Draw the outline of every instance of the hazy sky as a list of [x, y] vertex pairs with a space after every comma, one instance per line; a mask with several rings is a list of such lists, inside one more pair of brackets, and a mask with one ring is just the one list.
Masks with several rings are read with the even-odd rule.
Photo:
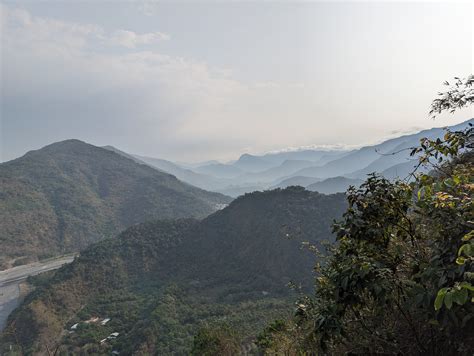
[[473, 116], [471, 110], [433, 120], [427, 117], [429, 106], [444, 80], [473, 73], [473, 3], [379, 2], [189, 2], [45, 1], [15, 2], [3, 1], [1, 7], [1, 131], [0, 160], [8, 160], [50, 143], [69, 138], [78, 138], [97, 145], [112, 145], [132, 153], [178, 160], [232, 159], [245, 152], [258, 153], [290, 147], [329, 145], [358, 145], [376, 142], [399, 133], [459, 123]]

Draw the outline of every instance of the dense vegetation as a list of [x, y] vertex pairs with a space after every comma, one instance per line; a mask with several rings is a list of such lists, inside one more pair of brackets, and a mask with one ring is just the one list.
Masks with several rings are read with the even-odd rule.
[[75, 140], [68, 140], [51, 145], [39, 150], [30, 152], [18, 159], [0, 165], [0, 269], [8, 266], [11, 262], [20, 263], [39, 258], [44, 258], [79, 250], [103, 238], [112, 237], [130, 225], [151, 219], [162, 218], [204, 217], [215, 211], [221, 205], [230, 201], [228, 197], [215, 193], [210, 193], [193, 187], [179, 181], [173, 176], [137, 163], [116, 153]]
[[[469, 355], [474, 351], [474, 210], [473, 202], [474, 188], [474, 129], [470, 126], [463, 131], [447, 131], [444, 139], [422, 139], [419, 147], [412, 148], [412, 155], [419, 154], [419, 164], [431, 169], [431, 174], [415, 174], [412, 183], [401, 181], [392, 182], [373, 174], [359, 189], [352, 188], [348, 192], [349, 207], [342, 220], [334, 226], [338, 242], [333, 248], [325, 263], [316, 268], [315, 294], [300, 297], [295, 315], [288, 319], [282, 318], [268, 325], [261, 333], [258, 340], [261, 351], [268, 354], [284, 351], [288, 354], [340, 354]], [[456, 79], [456, 85], [432, 104], [432, 115], [446, 110], [453, 111], [474, 101], [474, 76], [464, 80]]]
[[[206, 340], [219, 340], [224, 337], [247, 349], [251, 349], [255, 335], [269, 322], [280, 315], [291, 315], [291, 298], [295, 298], [287, 284], [292, 282], [308, 292], [312, 282], [311, 270], [316, 259], [309, 250], [302, 250], [302, 240], [314, 244], [331, 239], [331, 225], [334, 219], [341, 216], [346, 207], [344, 194], [326, 196], [297, 187], [286, 189], [248, 194], [237, 199], [224, 209], [213, 214], [200, 222], [192, 219], [148, 222], [133, 226], [114, 239], [107, 239], [88, 248], [71, 264], [62, 268], [48, 281], [36, 282], [37, 288], [11, 316], [2, 336], [0, 353], [8, 351], [11, 345], [14, 353], [53, 352], [58, 346], [60, 351], [107, 354], [114, 350], [127, 354], [187, 354], [192, 351], [199, 354]], [[72, 334], [71, 326], [94, 316], [112, 319], [107, 325], [81, 323]], [[119, 332], [119, 338], [99, 343], [113, 332]], [[216, 329], [232, 330], [231, 334], [216, 332]], [[217, 343], [214, 347], [227, 347], [228, 343]]]

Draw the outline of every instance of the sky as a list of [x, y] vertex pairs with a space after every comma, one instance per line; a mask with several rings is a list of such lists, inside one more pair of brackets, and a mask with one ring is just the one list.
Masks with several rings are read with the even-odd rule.
[[442, 83], [456, 76], [465, 77], [473, 72], [473, 4], [469, 2], [349, 2], [241, 1], [186, 2], [96, 1], [0, 1], [1, 21], [1, 76], [0, 161], [6, 161], [56, 141], [75, 138], [97, 145], [111, 145], [131, 153], [180, 161], [232, 160], [244, 153], [258, 153], [298, 147], [355, 147], [427, 128], [458, 124], [474, 116], [471, 108], [452, 115], [443, 115], [433, 120], [428, 117], [429, 104], [443, 88]]

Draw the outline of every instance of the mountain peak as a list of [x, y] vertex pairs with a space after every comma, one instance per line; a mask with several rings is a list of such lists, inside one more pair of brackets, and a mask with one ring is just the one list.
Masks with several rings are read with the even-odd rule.
[[242, 161], [255, 160], [260, 160], [261, 158], [247, 153], [243, 153], [239, 158], [238, 161]]
[[0, 176], [3, 197], [0, 201], [0, 210], [2, 214], [0, 221], [0, 239], [2, 243], [0, 254], [0, 266], [8, 264], [16, 256], [27, 256], [33, 260], [49, 254], [57, 254], [79, 250], [94, 242], [106, 237], [111, 237], [128, 226], [151, 219], [169, 219], [189, 217], [203, 218], [230, 201], [230, 198], [217, 193], [207, 192], [179, 181], [175, 176], [162, 172], [106, 149], [73, 139], [58, 142], [28, 153], [22, 157], [0, 164]]

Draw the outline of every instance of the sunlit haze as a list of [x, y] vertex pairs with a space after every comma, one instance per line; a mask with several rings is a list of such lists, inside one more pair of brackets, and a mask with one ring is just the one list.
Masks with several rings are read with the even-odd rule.
[[55, 1], [21, 2], [4, 2], [2, 6], [1, 57], [1, 161], [9, 160], [53, 142], [75, 137], [96, 145], [112, 145], [132, 153], [181, 161], [230, 160], [244, 153], [257, 153], [298, 147], [359, 146], [425, 128], [453, 125], [472, 117], [472, 109], [434, 119], [428, 118], [429, 105], [447, 79], [471, 74], [473, 65], [472, 3], [350, 2], [279, 3], [257, 2], [168, 3]]

